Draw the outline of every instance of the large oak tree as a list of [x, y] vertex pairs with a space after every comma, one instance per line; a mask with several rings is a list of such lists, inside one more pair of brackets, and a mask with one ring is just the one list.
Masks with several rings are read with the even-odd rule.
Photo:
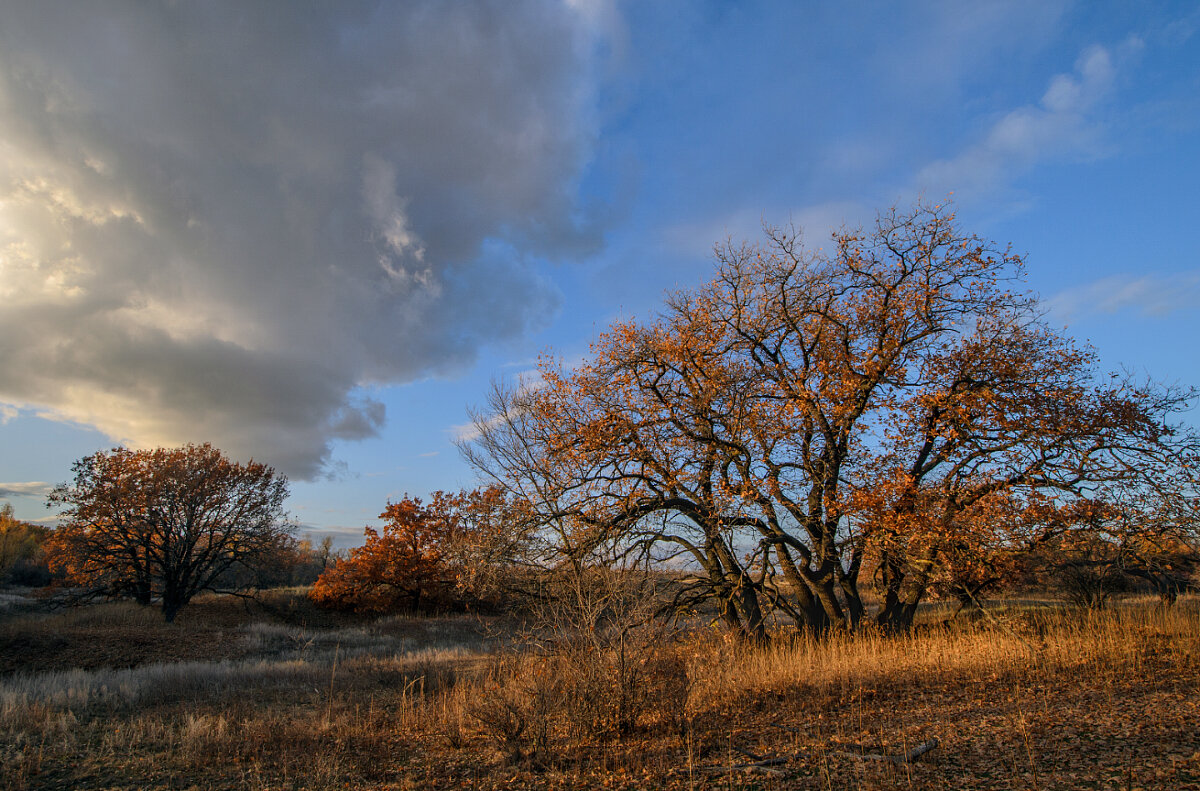
[[939, 581], [978, 587], [1010, 552], [1092, 524], [1105, 494], [1116, 484], [1136, 488], [1169, 472], [1176, 481], [1197, 439], [1171, 422], [1193, 394], [1099, 375], [1094, 354], [1046, 325], [1036, 298], [1021, 290], [1023, 259], [962, 230], [943, 207], [920, 205], [909, 212], [885, 211], [871, 230], [836, 233], [832, 252], [808, 250], [796, 231], [771, 229], [766, 244], [719, 247], [715, 279], [704, 288], [672, 295], [657, 322], [616, 324], [595, 343], [589, 361], [569, 371], [544, 360], [539, 387], [498, 388], [466, 450], [469, 460], [535, 505], [569, 556], [607, 542], [660, 559], [686, 557], [699, 572], [690, 583], [690, 593], [714, 601], [725, 624], [752, 639], [762, 639], [767, 614], [780, 611], [813, 628], [855, 628], [867, 614], [860, 585], [866, 568], [883, 592], [883, 604], [872, 616], [886, 629], [907, 629], [920, 602]]

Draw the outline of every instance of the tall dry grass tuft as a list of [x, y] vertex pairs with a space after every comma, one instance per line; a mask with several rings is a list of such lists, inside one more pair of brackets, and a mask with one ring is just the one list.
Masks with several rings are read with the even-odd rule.
[[1147, 656], [1166, 649], [1200, 658], [1200, 602], [1193, 598], [1166, 609], [1143, 602], [1106, 610], [1045, 609], [1011, 613], [965, 626], [949, 624], [928, 627], [900, 637], [867, 630], [851, 636], [840, 632], [820, 637], [800, 635], [778, 640], [765, 649], [752, 650], [720, 639], [697, 640], [693, 645], [688, 667], [693, 703], [729, 701], [746, 694], [787, 692], [833, 693], [920, 678], [959, 679], [1006, 676], [1029, 676], [1075, 668], [1092, 672], [1138, 672]]

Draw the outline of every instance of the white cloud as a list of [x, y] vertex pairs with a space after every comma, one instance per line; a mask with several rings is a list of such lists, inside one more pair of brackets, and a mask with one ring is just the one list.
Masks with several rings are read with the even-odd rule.
[[364, 160], [363, 191], [367, 214], [375, 225], [375, 231], [384, 240], [387, 249], [379, 254], [380, 266], [401, 285], [415, 285], [436, 291], [437, 285], [431, 268], [424, 264], [425, 247], [411, 229], [406, 210], [409, 199], [396, 196], [396, 171], [394, 166], [373, 154], [367, 154]]
[[483, 435], [484, 430], [498, 427], [504, 424], [504, 418], [500, 416], [491, 416], [466, 423], [452, 425], [448, 430], [453, 442], [463, 444], [474, 442]]
[[0, 254], [0, 400], [96, 427], [112, 438], [140, 445], [211, 441], [238, 458], [253, 456], [300, 477], [312, 477], [328, 462], [331, 441], [370, 436], [385, 422], [382, 403], [356, 394], [363, 385], [401, 383], [463, 369], [483, 343], [519, 336], [554, 315], [560, 296], [528, 263], [528, 256], [570, 260], [598, 249], [603, 230], [577, 198], [594, 139], [593, 82], [601, 32], [614, 12], [601, 2], [572, 9], [554, 0], [458, 3], [239, 3], [5, 4], [0, 12]]
[[1110, 93], [1116, 73], [1111, 53], [1103, 47], [1093, 45], [1081, 54], [1072, 73], [1056, 75], [1051, 79], [1038, 104], [1024, 106], [1011, 111], [994, 123], [982, 139], [954, 158], [935, 162], [923, 168], [917, 176], [917, 190], [933, 195], [982, 193], [1001, 187], [1039, 161], [1061, 156], [1094, 157], [1104, 153], [1103, 128], [1094, 111]]
[[1177, 311], [1200, 309], [1200, 270], [1167, 274], [1155, 274], [1138, 276], [1127, 274], [1112, 276], [1062, 291], [1046, 301], [1046, 305], [1053, 315], [1064, 321], [1093, 314], [1110, 314], [1125, 310], [1134, 310], [1150, 316], [1165, 316]]
[[47, 496], [53, 487], [50, 483], [39, 481], [29, 482], [0, 482], [0, 497], [30, 497], [43, 498]]
[[[458, 444], [470, 443], [481, 437], [484, 431], [503, 425], [508, 418], [501, 414], [474, 414], [472, 422], [452, 425], [448, 430], [452, 441]], [[545, 388], [547, 383], [540, 369], [535, 368], [522, 371], [498, 384], [503, 388], [512, 388], [513, 395], [518, 397], [514, 404], [516, 408], [510, 416], [521, 414], [523, 410], [519, 402], [519, 395], [537, 392]], [[564, 369], [569, 369], [582, 363], [584, 358], [578, 357], [569, 362], [564, 361], [560, 363]]]
[[6, 424], [13, 419], [19, 416], [19, 410], [15, 407], [8, 404], [0, 403], [0, 425]]

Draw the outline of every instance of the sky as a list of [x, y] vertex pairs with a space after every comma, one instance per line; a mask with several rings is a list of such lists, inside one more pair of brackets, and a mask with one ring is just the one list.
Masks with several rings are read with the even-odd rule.
[[1029, 287], [1043, 298], [1048, 321], [1095, 348], [1102, 366], [1185, 386], [1200, 383], [1200, 10], [1194, 3], [1093, 1], [707, 2], [700, 0], [498, 0], [494, 2], [76, 2], [0, 0], [0, 496], [24, 519], [53, 522], [44, 497], [84, 455], [119, 444], [142, 447], [209, 441], [236, 459], [268, 462], [292, 480], [288, 509], [304, 533], [353, 546], [390, 500], [476, 484], [454, 446], [495, 380], [520, 378], [544, 354], [571, 364], [614, 319], [653, 317], [666, 291], [702, 285], [711, 275], [714, 243], [761, 238], [763, 224], [799, 224], [812, 247], [828, 247], [831, 230], [870, 224], [879, 209], [952, 199], [961, 227], [1026, 255]]

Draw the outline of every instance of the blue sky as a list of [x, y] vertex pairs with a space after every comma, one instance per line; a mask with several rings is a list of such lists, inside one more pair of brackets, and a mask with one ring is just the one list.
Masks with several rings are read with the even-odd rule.
[[879, 207], [953, 195], [962, 227], [1027, 254], [1030, 287], [1042, 295], [1052, 321], [1095, 346], [1105, 368], [1128, 367], [1166, 381], [1200, 385], [1200, 190], [1200, 11], [1194, 3], [1116, 2], [705, 3], [512, 0], [498, 3], [179, 4], [0, 2], [0, 495], [25, 519], [51, 519], [42, 502], [48, 485], [68, 479], [75, 458], [119, 442], [142, 446], [209, 440], [236, 457], [271, 462], [293, 478], [290, 508], [305, 530], [353, 544], [390, 498], [473, 484], [452, 442], [495, 378], [519, 376], [541, 352], [577, 360], [614, 317], [652, 316], [665, 290], [700, 284], [711, 273], [710, 247], [728, 236], [754, 239], [763, 222], [800, 224], [811, 246], [823, 245], [831, 228], [869, 223]]

